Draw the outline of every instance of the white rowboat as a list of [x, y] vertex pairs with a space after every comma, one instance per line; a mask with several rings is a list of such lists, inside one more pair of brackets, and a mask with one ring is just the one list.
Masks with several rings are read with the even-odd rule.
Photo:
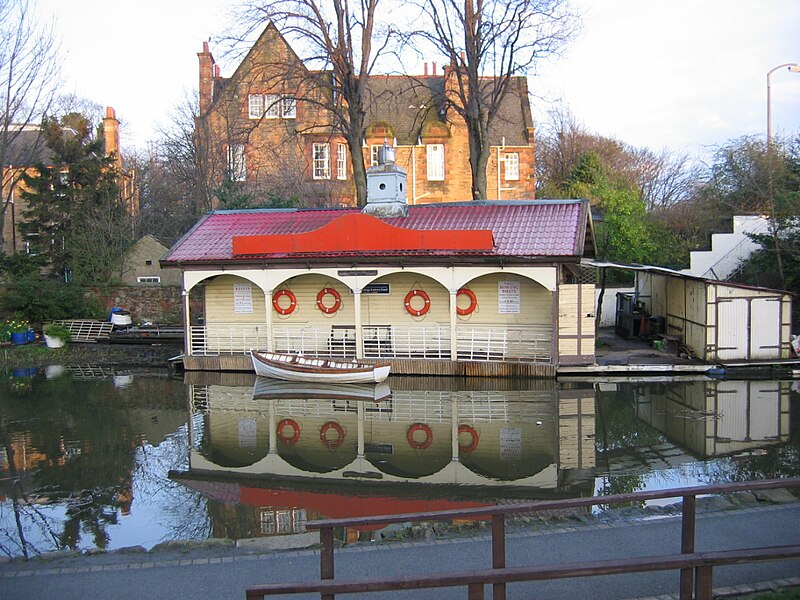
[[388, 383], [346, 384], [315, 383], [286, 381], [282, 381], [271, 378], [257, 377], [253, 389], [253, 399], [273, 400], [294, 399], [342, 400], [369, 400], [378, 402], [390, 396], [391, 390]]
[[260, 376], [289, 381], [328, 383], [378, 383], [386, 380], [390, 370], [390, 365], [384, 363], [380, 364], [365, 364], [354, 362], [346, 362], [292, 355], [263, 352], [251, 350], [251, 356], [256, 374]]

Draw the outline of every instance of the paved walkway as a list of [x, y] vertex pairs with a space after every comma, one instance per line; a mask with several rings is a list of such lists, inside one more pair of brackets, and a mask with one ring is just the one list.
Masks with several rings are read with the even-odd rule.
[[[245, 587], [256, 584], [315, 579], [319, 574], [319, 556], [316, 550], [249, 553], [242, 549], [200, 547], [181, 552], [111, 553], [93, 556], [0, 564], [0, 596], [5, 600], [23, 599], [54, 600], [146, 599], [243, 600]], [[509, 533], [507, 541], [507, 562], [509, 566], [556, 563], [679, 552], [680, 517], [668, 516], [659, 518], [559, 526], [538, 530], [527, 529]], [[487, 568], [490, 564], [489, 537], [479, 536], [422, 542], [403, 542], [355, 545], [338, 550], [335, 557], [337, 578], [366, 577]], [[697, 529], [697, 551], [800, 543], [800, 502], [786, 504], [698, 514]], [[666, 572], [509, 585], [508, 598], [570, 599], [675, 598], [677, 591], [678, 573]], [[717, 568], [714, 573], [715, 591], [728, 594], [752, 591], [754, 585], [800, 585], [800, 560]], [[466, 598], [465, 587], [411, 592], [348, 596], [352, 598]], [[298, 595], [286, 598], [318, 598]]]

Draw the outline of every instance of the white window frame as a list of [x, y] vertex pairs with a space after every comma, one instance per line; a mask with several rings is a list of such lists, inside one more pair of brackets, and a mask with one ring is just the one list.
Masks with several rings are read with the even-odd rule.
[[160, 276], [141, 276], [137, 277], [137, 283], [161, 283], [161, 279]]
[[378, 145], [370, 145], [370, 166], [374, 166], [378, 165], [379, 154], [380, 150], [383, 147], [382, 143]]
[[233, 181], [246, 181], [246, 146], [241, 144], [239, 145], [231, 145], [228, 147], [227, 158], [227, 162], [228, 170]]
[[281, 96], [277, 94], [264, 94], [264, 117], [268, 119], [278, 119], [281, 115]]
[[295, 97], [289, 96], [285, 96], [282, 100], [282, 117], [286, 119], [295, 119], [296, 117], [297, 101]]
[[504, 179], [508, 181], [518, 181], [520, 177], [520, 162], [519, 153], [505, 153], [503, 157], [504, 167]]
[[339, 142], [337, 145], [337, 179], [342, 180], [347, 180], [347, 144]]
[[313, 178], [316, 180], [331, 179], [330, 143], [315, 142], [312, 146]]
[[445, 181], [445, 148], [443, 144], [427, 144], [426, 149], [427, 175], [427, 180], [432, 181]]
[[260, 94], [252, 94], [248, 96], [248, 117], [251, 119], [260, 119], [264, 114], [264, 96]]

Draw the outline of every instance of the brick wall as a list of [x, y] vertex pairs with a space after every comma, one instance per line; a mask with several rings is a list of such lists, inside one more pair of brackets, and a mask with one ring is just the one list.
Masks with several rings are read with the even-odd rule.
[[[90, 288], [91, 293], [96, 296], [109, 314], [113, 307], [118, 307], [130, 312], [133, 323], [151, 322], [157, 324], [168, 324], [181, 325], [183, 321], [181, 288], [177, 286], [112, 286], [114, 287]], [[202, 314], [202, 295], [193, 293], [190, 299], [191, 305], [191, 314]]]

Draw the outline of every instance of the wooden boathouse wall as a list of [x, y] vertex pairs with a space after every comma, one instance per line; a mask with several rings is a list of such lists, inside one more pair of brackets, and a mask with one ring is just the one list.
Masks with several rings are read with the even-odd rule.
[[[556, 377], [556, 366], [542, 363], [513, 363], [407, 359], [390, 359], [385, 361], [391, 364], [391, 374], [398, 375], [450, 376], [477, 377]], [[254, 372], [249, 355], [232, 354], [213, 356], [182, 356], [183, 370], [190, 371]], [[377, 362], [365, 360], [365, 363]]]

